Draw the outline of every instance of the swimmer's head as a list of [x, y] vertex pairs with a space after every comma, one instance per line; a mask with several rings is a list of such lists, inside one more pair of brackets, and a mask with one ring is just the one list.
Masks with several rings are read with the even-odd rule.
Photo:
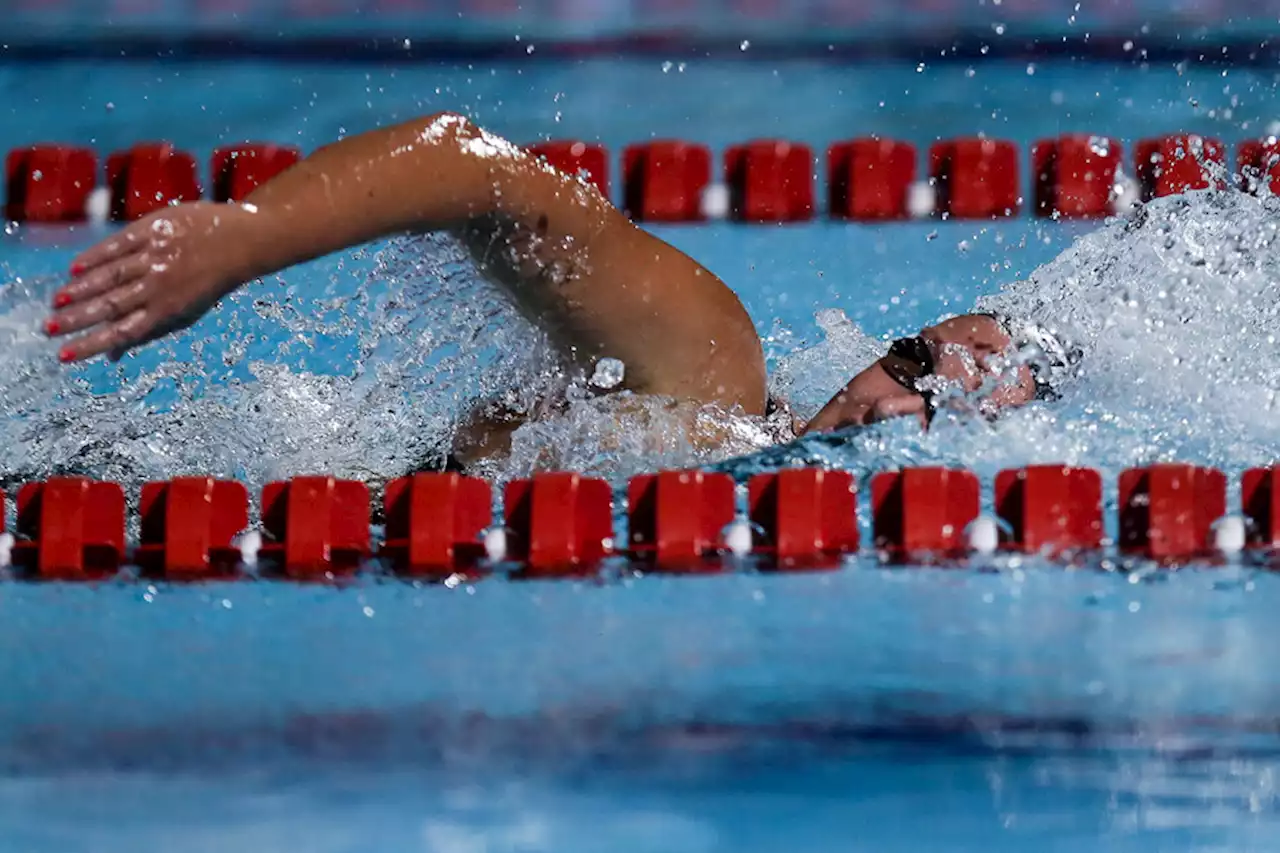
[[1019, 406], [1049, 395], [1053, 388], [1048, 362], [1048, 340], [1029, 358], [1019, 348], [1030, 345], [1027, 337], [1002, 318], [987, 314], [972, 314], [952, 318], [922, 330], [918, 336], [894, 342], [886, 356], [853, 378], [806, 426], [804, 433], [828, 431], [854, 425], [863, 425], [898, 416], [915, 416], [926, 424], [935, 409], [945, 406], [971, 407], [984, 416], [994, 416], [1001, 409]]
[[991, 314], [1011, 340], [1010, 348], [1015, 354], [1016, 359], [1030, 368], [1035, 385], [1035, 399], [1052, 400], [1060, 396], [1062, 387], [1076, 372], [1083, 355], [1082, 349], [1058, 330], [1029, 321], [1023, 321], [1000, 314]]

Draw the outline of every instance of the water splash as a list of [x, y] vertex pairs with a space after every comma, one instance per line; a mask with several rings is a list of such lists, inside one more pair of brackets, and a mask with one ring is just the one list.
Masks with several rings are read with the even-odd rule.
[[[113, 479], [135, 488], [143, 481], [199, 472], [244, 479], [253, 489], [274, 478], [317, 471], [375, 481], [442, 460], [458, 419], [474, 400], [498, 398], [518, 410], [563, 381], [563, 371], [542, 336], [475, 277], [461, 249], [447, 239], [431, 237], [396, 242], [376, 253], [362, 272], [360, 252], [340, 260], [325, 291], [305, 298], [290, 284], [293, 274], [243, 290], [220, 307], [195, 332], [146, 350], [116, 371], [60, 371], [49, 344], [35, 332], [44, 313], [50, 284], [13, 278], [0, 292], [0, 376], [0, 478], [13, 481], [71, 472]], [[350, 287], [352, 274], [362, 277], [362, 286]]]
[[[1057, 259], [977, 305], [1062, 329], [1086, 352], [1081, 376], [1062, 388], [1062, 399], [1011, 412], [994, 423], [942, 413], [925, 434], [910, 420], [774, 447], [787, 431], [777, 423], [672, 401], [595, 393], [589, 379], [566, 370], [538, 331], [475, 276], [461, 248], [444, 238], [417, 238], [341, 258], [321, 294], [304, 298], [293, 274], [241, 292], [186, 338], [144, 351], [128, 369], [94, 375], [57, 368], [48, 342], [36, 334], [49, 284], [10, 276], [0, 299], [0, 471], [14, 479], [77, 471], [128, 483], [199, 472], [238, 477], [256, 488], [269, 479], [317, 471], [377, 481], [442, 461], [459, 420], [478, 399], [525, 411], [547, 394], [565, 399], [557, 414], [516, 429], [510, 458], [482, 465], [479, 472], [500, 481], [546, 468], [572, 468], [622, 481], [633, 472], [661, 467], [726, 463], [737, 475], [796, 462], [836, 465], [863, 473], [909, 464], [963, 464], [987, 475], [1002, 467], [1045, 461], [1089, 464], [1107, 471], [1158, 460], [1187, 459], [1235, 470], [1280, 458], [1274, 408], [1280, 384], [1280, 290], [1280, 201], [1233, 192], [1194, 194], [1157, 201], [1084, 237]], [[817, 315], [825, 339], [815, 344], [797, 341], [784, 328], [769, 336], [773, 392], [807, 416], [884, 348], [837, 310]]]
[[[989, 474], [1001, 468], [1039, 462], [1089, 464], [1112, 474], [1127, 466], [1182, 459], [1234, 470], [1280, 459], [1280, 430], [1276, 430], [1276, 401], [1280, 378], [1280, 199], [1229, 192], [1200, 192], [1158, 200], [1086, 236], [1027, 278], [978, 301], [977, 310], [997, 311], [1060, 330], [1085, 352], [1079, 376], [1062, 387], [1062, 399], [1009, 412], [993, 423], [943, 413], [926, 434], [906, 423], [894, 423], [772, 451], [765, 465], [781, 459], [839, 465], [866, 472], [906, 464], [956, 464]], [[865, 358], [865, 338], [839, 326], [824, 344], [794, 355], [781, 371], [839, 360], [846, 370]], [[839, 387], [833, 380], [807, 404]]]

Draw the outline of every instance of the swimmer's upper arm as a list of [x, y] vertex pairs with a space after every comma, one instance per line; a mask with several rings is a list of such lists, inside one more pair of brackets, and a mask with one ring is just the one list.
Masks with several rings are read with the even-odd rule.
[[517, 191], [510, 193], [510, 212], [545, 233], [547, 241], [563, 253], [575, 273], [556, 287], [581, 345], [593, 349], [592, 355], [619, 358], [627, 365], [628, 386], [633, 390], [743, 407], [748, 413], [762, 413], [765, 405], [765, 370], [762, 350], [753, 323], [737, 296], [714, 274], [682, 252], [634, 224], [593, 188], [568, 176], [543, 172], [529, 175]]

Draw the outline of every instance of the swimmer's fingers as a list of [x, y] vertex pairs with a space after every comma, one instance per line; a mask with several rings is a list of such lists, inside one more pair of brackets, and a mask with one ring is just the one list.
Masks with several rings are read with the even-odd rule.
[[117, 322], [130, 315], [134, 310], [142, 307], [148, 302], [152, 289], [149, 279], [140, 278], [110, 289], [101, 295], [72, 305], [46, 320], [45, 331], [52, 337], [74, 333], [100, 324]]
[[134, 223], [83, 251], [72, 259], [71, 268], [72, 275], [77, 275], [95, 268], [105, 263], [132, 253], [146, 246], [153, 226], [151, 222], [154, 217], [149, 217]]
[[147, 339], [156, 325], [146, 308], [138, 308], [115, 322], [100, 325], [88, 333], [71, 341], [63, 347], [59, 354], [59, 359], [64, 362], [79, 361], [109, 352], [115, 358]]
[[108, 291], [127, 285], [145, 275], [150, 269], [150, 261], [145, 253], [134, 252], [101, 264], [79, 276], [55, 292], [53, 299], [53, 308], [62, 308], [91, 299]]

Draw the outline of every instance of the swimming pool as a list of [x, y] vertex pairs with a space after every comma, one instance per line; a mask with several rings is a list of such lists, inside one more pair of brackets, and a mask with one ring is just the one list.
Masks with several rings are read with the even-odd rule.
[[[480, 584], [449, 589], [372, 581], [341, 589], [264, 584], [75, 587], [8, 585], [0, 599], [6, 686], [0, 694], [0, 848], [29, 851], [110, 849], [547, 850], [1150, 849], [1250, 850], [1274, 847], [1277, 682], [1268, 668], [1274, 578], [1236, 567], [1171, 574], [1066, 572], [1030, 561], [1001, 571], [885, 570], [862, 558], [840, 574], [619, 579], [601, 584]], [[1179, 130], [1238, 140], [1273, 132], [1274, 77], [1260, 70], [1007, 63], [859, 66], [641, 61], [397, 67], [93, 64], [0, 67], [7, 111], [3, 148], [50, 138], [90, 143], [101, 152], [164, 137], [206, 159], [213, 146], [251, 136], [311, 147], [392, 119], [456, 108], [515, 140], [573, 136], [621, 146], [658, 135], [691, 138], [719, 149], [754, 136], [780, 136], [814, 144], [869, 131], [916, 141], [982, 132], [1022, 142], [1075, 129], [1134, 139]], [[38, 470], [72, 457], [126, 483], [196, 471], [239, 476], [252, 484], [301, 471], [400, 471], [494, 375], [534, 378], [542, 365], [517, 346], [523, 330], [436, 242], [393, 243], [316, 263], [267, 283], [181, 338], [113, 366], [89, 365], [67, 382], [32, 331], [53, 279], [92, 234], [25, 227], [5, 237], [0, 323], [6, 381], [0, 469]], [[1112, 476], [1127, 465], [1174, 458], [1238, 470], [1280, 457], [1266, 391], [1277, 387], [1265, 283], [1274, 270], [1269, 203], [1233, 197], [1158, 204], [1148, 226], [1104, 231], [1048, 267], [1019, 298], [1114, 323], [1105, 356], [1080, 394], [989, 426], [949, 423], [925, 436], [893, 423], [830, 453], [857, 473], [940, 460], [990, 474], [1029, 461], [1079, 461]], [[911, 328], [1038, 270], [1095, 226], [1018, 219], [995, 222], [749, 227], [721, 224], [656, 229], [738, 289], [769, 344], [775, 375], [801, 407], [817, 405], [883, 335]], [[591, 416], [535, 438], [565, 464], [615, 478], [688, 460], [681, 447], [601, 449]]]

